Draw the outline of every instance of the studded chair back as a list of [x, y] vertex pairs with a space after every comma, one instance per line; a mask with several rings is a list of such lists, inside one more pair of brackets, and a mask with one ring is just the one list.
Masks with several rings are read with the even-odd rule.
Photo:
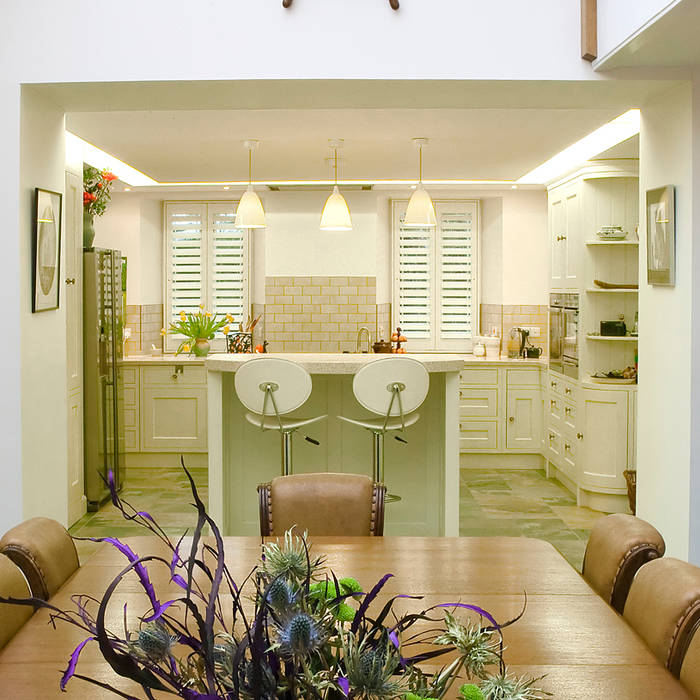
[[661, 535], [652, 525], [641, 519], [631, 515], [613, 514], [600, 519], [593, 528], [586, 549], [583, 565], [583, 576], [599, 595], [618, 612], [622, 614], [629, 590], [636, 573], [642, 565], [654, 559], [662, 557], [665, 552], [665, 543]]
[[0, 552], [8, 557], [21, 569], [29, 584], [33, 596], [47, 601], [79, 567], [79, 560], [73, 540], [63, 526], [56, 521], [46, 518], [32, 518], [9, 530], [0, 540]]
[[[8, 598], [28, 598], [31, 594], [25, 578], [17, 566], [8, 557], [0, 555], [0, 596]], [[33, 612], [32, 607], [0, 603], [0, 648], [4, 647], [25, 622], [32, 616]]]
[[631, 586], [624, 610], [624, 617], [640, 636], [658, 659], [674, 675], [678, 677], [693, 635], [700, 622], [700, 568], [674, 558], [663, 558], [651, 561], [640, 568]]
[[260, 528], [262, 536], [279, 536], [293, 526], [314, 536], [382, 536], [384, 526], [384, 507], [385, 485], [374, 482], [365, 475], [341, 473], [316, 473], [282, 476], [258, 487], [260, 510]]

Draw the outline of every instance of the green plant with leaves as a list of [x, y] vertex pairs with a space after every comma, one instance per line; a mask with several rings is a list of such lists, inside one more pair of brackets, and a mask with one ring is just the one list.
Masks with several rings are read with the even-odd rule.
[[83, 198], [84, 212], [91, 217], [103, 215], [111, 199], [111, 190], [112, 184], [118, 177], [106, 169], [101, 170], [88, 164], [83, 164]]
[[191, 353], [195, 351], [195, 345], [198, 340], [212, 340], [217, 332], [221, 332], [224, 336], [228, 334], [233, 318], [229, 313], [220, 317], [206, 310], [201, 304], [198, 311], [188, 313], [183, 310], [178, 315], [178, 320], [171, 322], [169, 329], [161, 329], [161, 335], [165, 335], [168, 331], [172, 334], [184, 337], [175, 354], [186, 353]]

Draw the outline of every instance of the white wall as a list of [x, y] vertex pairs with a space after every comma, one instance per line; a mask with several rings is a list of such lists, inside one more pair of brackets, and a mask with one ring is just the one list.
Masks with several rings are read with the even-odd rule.
[[598, 16], [598, 57], [602, 58], [626, 42], [660, 14], [677, 4], [681, 0], [597, 0]]
[[[35, 186], [63, 193], [66, 166], [63, 111], [35, 94], [33, 90], [24, 88], [22, 94], [19, 242], [19, 290], [20, 334], [8, 329], [8, 333], [21, 349], [21, 428], [23, 473], [22, 478], [22, 515], [17, 513], [16, 502], [8, 500], [0, 511], [0, 524], [5, 526], [24, 518], [40, 515], [51, 517], [65, 524], [68, 518], [67, 412], [66, 325], [63, 274], [64, 242], [62, 241], [59, 309], [32, 314], [32, 247]], [[11, 489], [16, 478], [11, 468], [18, 465], [12, 462], [4, 468]], [[4, 432], [2, 442], [13, 439], [9, 432]], [[64, 228], [65, 212], [61, 219]]]
[[[410, 192], [351, 192], [345, 193], [353, 219], [353, 232], [323, 232], [319, 230], [320, 215], [326, 196], [324, 192], [289, 192], [261, 193], [267, 216], [267, 230], [251, 232], [253, 247], [253, 302], [264, 303], [264, 280], [266, 276], [377, 276], [377, 302], [391, 301], [391, 199], [408, 199]], [[545, 190], [433, 191], [435, 199], [478, 199], [482, 202], [481, 219], [481, 295], [483, 303], [546, 304], [548, 276], [547, 202]], [[128, 258], [127, 300], [129, 304], [162, 303], [162, 193], [116, 193], [107, 213], [95, 221], [96, 246], [119, 248]], [[222, 199], [217, 192], [189, 192], [177, 192], [177, 199]]]
[[[672, 184], [676, 186], [676, 283], [673, 288], [646, 285], [646, 235], [640, 235], [640, 311], [637, 469], [638, 473], [638, 515], [657, 527], [667, 541], [667, 554], [684, 559], [688, 558], [690, 543], [690, 497], [691, 469], [697, 471], [696, 462], [700, 451], [693, 436], [700, 428], [695, 407], [700, 402], [699, 369], [693, 357], [693, 337], [700, 334], [693, 310], [697, 300], [698, 267], [693, 260], [698, 258], [698, 174], [692, 171], [693, 143], [692, 86], [684, 85], [665, 94], [643, 108], [640, 151], [640, 231], [646, 231], [645, 192], [649, 189]], [[700, 531], [695, 527], [694, 538], [700, 537]], [[696, 141], [700, 131], [696, 123]]]

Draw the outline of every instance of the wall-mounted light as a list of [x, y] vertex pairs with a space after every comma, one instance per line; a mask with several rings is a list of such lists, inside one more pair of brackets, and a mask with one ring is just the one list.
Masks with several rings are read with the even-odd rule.
[[338, 185], [338, 149], [343, 147], [343, 139], [333, 139], [328, 142], [333, 150], [334, 178], [334, 187], [324, 206], [321, 218], [320, 229], [326, 231], [348, 231], [352, 230], [352, 222], [350, 212], [346, 200], [340, 192]]
[[433, 203], [430, 196], [423, 186], [422, 175], [422, 148], [429, 143], [427, 138], [414, 138], [413, 141], [419, 151], [419, 179], [416, 188], [409, 201], [407, 208], [403, 225], [407, 228], [433, 228], [437, 226], [437, 222]]
[[252, 164], [252, 152], [258, 148], [260, 141], [253, 139], [244, 141], [244, 146], [248, 151], [249, 171], [248, 188], [241, 198], [237, 210], [235, 223], [238, 228], [261, 229], [266, 227], [266, 219], [264, 210], [261, 201], [253, 187]]

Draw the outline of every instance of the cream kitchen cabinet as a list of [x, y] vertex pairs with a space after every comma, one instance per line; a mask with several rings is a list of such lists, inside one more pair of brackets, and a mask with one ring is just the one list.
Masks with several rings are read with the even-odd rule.
[[540, 372], [540, 366], [512, 366], [518, 363], [503, 361], [491, 365], [466, 363], [461, 375], [460, 398], [460, 448], [463, 466], [483, 466], [488, 463], [487, 456], [507, 461], [503, 463], [514, 468], [541, 466], [543, 406]]
[[629, 392], [624, 390], [583, 388], [581, 392], [581, 423], [580, 440], [583, 457], [580, 478], [580, 485], [582, 489], [612, 494], [626, 494], [626, 483], [622, 472], [630, 466], [628, 454]]
[[531, 388], [507, 387], [507, 402], [506, 449], [518, 452], [529, 450], [539, 450], [542, 439], [542, 395], [539, 388]]
[[553, 291], [577, 289], [579, 284], [579, 271], [581, 232], [579, 207], [580, 203], [580, 187], [578, 183], [564, 185], [551, 189], [549, 195], [549, 222], [551, 246], [551, 287]]
[[125, 443], [129, 466], [154, 463], [158, 454], [207, 454], [207, 402], [206, 369], [202, 366], [190, 363], [166, 362], [158, 363], [146, 361], [142, 364], [127, 360], [122, 368], [125, 427]]

